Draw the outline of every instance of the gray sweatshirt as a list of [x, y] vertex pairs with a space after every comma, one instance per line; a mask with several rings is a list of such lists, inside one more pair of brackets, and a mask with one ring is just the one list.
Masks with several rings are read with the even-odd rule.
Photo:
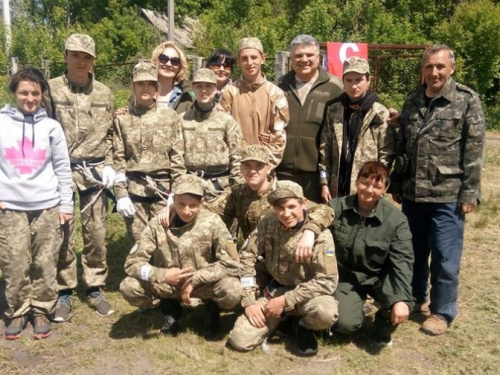
[[60, 213], [73, 214], [73, 206], [72, 177], [66, 140], [61, 126], [58, 122], [48, 117], [44, 108], [40, 108], [34, 115], [26, 115], [7, 105], [0, 112], [0, 200], [7, 209], [27, 211], [47, 209], [59, 205]]

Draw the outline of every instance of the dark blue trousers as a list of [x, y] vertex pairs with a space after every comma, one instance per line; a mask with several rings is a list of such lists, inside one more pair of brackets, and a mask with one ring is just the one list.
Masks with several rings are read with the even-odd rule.
[[457, 301], [459, 278], [459, 272], [463, 247], [464, 223], [464, 216], [460, 211], [460, 207], [455, 203], [419, 203], [403, 200], [402, 209], [408, 219], [413, 238], [413, 246], [415, 257], [414, 270], [412, 282], [412, 292], [416, 302], [424, 302], [427, 298], [428, 282], [430, 274], [430, 309], [433, 314], [437, 314], [443, 317], [450, 323], [457, 316]]

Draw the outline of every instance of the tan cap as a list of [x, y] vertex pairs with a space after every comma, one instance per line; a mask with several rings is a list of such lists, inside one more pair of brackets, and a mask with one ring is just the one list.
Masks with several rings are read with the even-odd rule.
[[355, 72], [361, 74], [369, 74], [370, 72], [368, 61], [364, 59], [359, 57], [351, 57], [347, 59], [346, 59], [343, 64], [343, 75], [350, 72]]
[[203, 82], [208, 83], [217, 84], [217, 79], [215, 74], [212, 69], [206, 68], [199, 68], [193, 75], [193, 79], [190, 81], [193, 83]]
[[263, 47], [261, 42], [258, 38], [252, 37], [248, 38], [245, 38], [241, 39], [238, 45], [238, 54], [241, 50], [246, 49], [254, 49], [258, 51], [262, 54], [264, 53], [263, 51]]
[[133, 67], [133, 82], [144, 81], [152, 81], [157, 82], [158, 78], [158, 74], [157, 70], [156, 65], [153, 65], [150, 61], [146, 60], [141, 60]]
[[268, 202], [272, 205], [277, 201], [281, 199], [288, 198], [292, 198], [303, 199], [304, 197], [303, 190], [301, 186], [296, 183], [291, 181], [284, 180], [277, 182], [277, 188], [269, 194], [267, 198]]
[[241, 162], [249, 161], [251, 160], [261, 162], [267, 164], [269, 164], [269, 152], [267, 148], [263, 146], [259, 145], [250, 145], [246, 147], [245, 147], [242, 152], [242, 158]]
[[201, 197], [204, 195], [203, 190], [203, 184], [202, 180], [198, 176], [191, 174], [182, 175], [176, 179], [173, 186], [173, 190], [174, 194], [178, 195], [183, 194], [187, 194], [187, 193], [196, 195]]
[[73, 51], [77, 51], [84, 52], [89, 54], [95, 58], [96, 57], [95, 48], [95, 43], [92, 37], [88, 35], [84, 34], [72, 34], [66, 39], [65, 46], [65, 50]]

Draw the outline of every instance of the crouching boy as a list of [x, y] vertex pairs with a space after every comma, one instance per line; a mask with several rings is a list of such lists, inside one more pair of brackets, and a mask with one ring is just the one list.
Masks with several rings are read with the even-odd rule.
[[[229, 338], [230, 345], [237, 350], [246, 351], [256, 347], [277, 328], [282, 316], [287, 315], [295, 316], [293, 320], [298, 352], [302, 355], [313, 355], [317, 353], [317, 342], [312, 331], [327, 329], [335, 323], [338, 317], [336, 301], [333, 296], [338, 280], [337, 267], [332, 234], [327, 230], [321, 232], [315, 242], [312, 257], [303, 263], [294, 262], [294, 254], [296, 246], [309, 219], [305, 210], [307, 201], [304, 197], [302, 187], [292, 181], [281, 181], [279, 187], [268, 195], [268, 200], [274, 210], [263, 218], [240, 253], [241, 261], [241, 278], [244, 314], [238, 318]], [[261, 293], [261, 297], [256, 301], [255, 265], [258, 260], [262, 260], [272, 281]]]
[[160, 309], [164, 315], [165, 321], [160, 332], [167, 335], [176, 335], [179, 330], [179, 321], [182, 311], [181, 300], [184, 305], [194, 305], [194, 298], [203, 300], [206, 307], [203, 334], [206, 338], [213, 338], [219, 331], [219, 323], [220, 309], [233, 309], [241, 300], [241, 285], [239, 279], [239, 261], [235, 245], [230, 234], [222, 221], [217, 215], [201, 209], [203, 193], [202, 181], [199, 177], [192, 175], [183, 175], [176, 180], [173, 187], [175, 211], [170, 219], [170, 225], [165, 229], [155, 218], [149, 222], [140, 239], [126, 259], [125, 269], [128, 276], [120, 284], [120, 291], [124, 298], [132, 305], [143, 308], [149, 307], [160, 298]]

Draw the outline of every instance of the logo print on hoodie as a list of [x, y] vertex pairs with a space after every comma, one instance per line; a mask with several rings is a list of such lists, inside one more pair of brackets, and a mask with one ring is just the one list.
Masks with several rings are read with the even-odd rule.
[[18, 149], [12, 148], [5, 148], [5, 156], [6, 158], [14, 168], [19, 170], [20, 174], [32, 174], [36, 170], [40, 168], [44, 164], [46, 157], [46, 150], [40, 150], [34, 151], [32, 143], [29, 138], [25, 137], [23, 141], [18, 141]]

